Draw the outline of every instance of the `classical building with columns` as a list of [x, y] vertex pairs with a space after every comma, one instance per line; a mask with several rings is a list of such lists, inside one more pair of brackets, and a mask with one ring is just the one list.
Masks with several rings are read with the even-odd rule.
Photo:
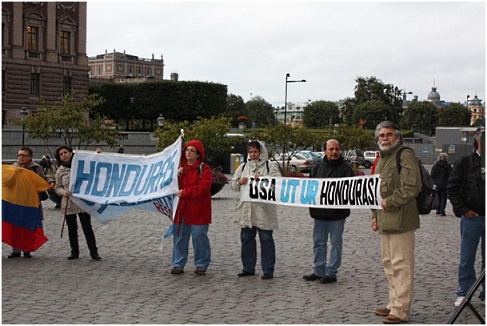
[[21, 108], [27, 109], [30, 114], [34, 113], [43, 101], [52, 104], [61, 100], [63, 96], [72, 93], [77, 97], [82, 98], [88, 95], [88, 58], [86, 52], [87, 14], [87, 2], [2, 2], [2, 126], [19, 124]]

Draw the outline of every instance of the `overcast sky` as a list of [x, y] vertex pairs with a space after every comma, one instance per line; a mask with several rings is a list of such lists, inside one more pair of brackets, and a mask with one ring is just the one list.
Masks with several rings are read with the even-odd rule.
[[288, 83], [288, 101], [296, 103], [319, 100], [335, 101], [353, 96], [357, 77], [375, 76], [387, 84], [393, 84], [399, 88], [418, 96], [418, 100], [425, 100], [434, 83], [443, 101], [464, 103], [468, 94], [485, 100], [485, 54], [486, 10], [484, 1], [470, 2], [377, 2], [243, 1], [239, 2], [231, 1], [143, 1], [121, 2], [89, 0], [87, 6], [87, 55], [92, 56], [115, 50], [143, 58], [163, 57], [165, 65], [164, 79], [170, 79], [171, 72], [179, 73], [179, 80], [208, 81], [227, 85], [229, 93], [241, 96], [246, 101], [258, 95], [274, 106], [284, 106], [286, 73], [290, 73], [289, 81], [306, 79], [307, 83]]

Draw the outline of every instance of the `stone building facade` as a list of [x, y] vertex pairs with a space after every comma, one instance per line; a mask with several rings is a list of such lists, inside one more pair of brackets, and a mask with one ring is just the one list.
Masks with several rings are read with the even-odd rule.
[[163, 80], [164, 72], [164, 61], [162, 55], [160, 59], [156, 59], [153, 54], [151, 59], [141, 58], [137, 56], [115, 51], [115, 50], [111, 53], [107, 53], [98, 55], [93, 57], [89, 57], [88, 62], [90, 71], [89, 72], [90, 82], [96, 82], [96, 80], [100, 80], [119, 82], [139, 82], [147, 80]]
[[63, 96], [71, 93], [80, 98], [88, 96], [88, 60], [86, 52], [87, 14], [87, 2], [2, 2], [2, 127], [17, 124], [21, 118], [20, 113], [23, 107], [33, 115], [43, 100], [50, 104], [60, 101]]
[[476, 94], [473, 99], [469, 101], [469, 96], [467, 96], [467, 100], [466, 105], [468, 109], [471, 113], [471, 125], [473, 125], [478, 119], [482, 119], [485, 118], [485, 101], [483, 104], [481, 98], [480, 100]]

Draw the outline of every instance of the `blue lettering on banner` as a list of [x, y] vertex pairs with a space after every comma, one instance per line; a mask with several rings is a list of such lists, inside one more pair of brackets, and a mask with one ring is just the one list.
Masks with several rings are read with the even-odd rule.
[[314, 180], [303, 180], [303, 191], [302, 191], [300, 199], [302, 204], [306, 204], [315, 205], [316, 203], [316, 195], [318, 191], [319, 187], [319, 185], [318, 181]]
[[295, 203], [295, 198], [297, 187], [299, 186], [300, 180], [296, 179], [286, 181], [286, 179], [283, 179], [282, 181], [281, 198], [281, 202], [288, 202]]
[[[91, 161], [79, 160], [77, 170], [77, 176], [72, 193], [79, 194], [83, 185], [85, 185], [84, 195], [90, 195], [96, 197], [128, 197], [126, 196], [154, 193], [172, 183], [174, 170], [174, 159], [176, 152], [165, 161], [160, 161], [150, 165], [140, 165]], [[87, 165], [88, 171], [84, 172]]]

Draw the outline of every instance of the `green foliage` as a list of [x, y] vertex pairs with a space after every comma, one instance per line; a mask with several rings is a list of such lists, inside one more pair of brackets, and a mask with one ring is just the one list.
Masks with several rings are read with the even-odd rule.
[[90, 93], [98, 93], [107, 101], [95, 109], [97, 113], [107, 116], [111, 119], [127, 121], [131, 119], [144, 119], [155, 121], [161, 113], [167, 121], [193, 121], [199, 117], [208, 118], [219, 115], [227, 111], [227, 87], [221, 84], [191, 81], [154, 81], [156, 82], [132, 83], [123, 84], [117, 83], [109, 83], [98, 85], [90, 85]]
[[374, 100], [383, 102], [389, 109], [387, 116], [388, 119], [397, 122], [402, 112], [402, 106], [401, 91], [392, 84], [385, 84], [380, 79], [373, 77], [358, 77], [356, 80], [357, 83], [355, 87], [354, 98], [346, 100], [344, 105], [343, 114], [346, 122], [351, 125], [358, 124], [358, 121], [354, 120], [356, 116], [354, 113], [357, 107], [362, 104]]
[[63, 139], [65, 144], [75, 148], [79, 148], [83, 146], [85, 150], [92, 143], [105, 142], [112, 147], [116, 142], [118, 132], [114, 129], [107, 127], [105, 123], [106, 117], [98, 116], [94, 119], [90, 121], [89, 116], [90, 109], [95, 107], [103, 103], [103, 99], [97, 94], [92, 94], [85, 98], [81, 99], [76, 99], [74, 93], [62, 98], [62, 101], [49, 105], [44, 101], [36, 114], [29, 116], [25, 119], [25, 124], [26, 130], [30, 133], [30, 137], [36, 139], [42, 139], [46, 146], [49, 144], [49, 139], [54, 137]]
[[360, 104], [356, 106], [355, 110], [352, 115], [355, 125], [359, 125], [360, 119], [364, 119], [364, 128], [369, 129], [375, 129], [375, 128], [379, 122], [390, 119], [390, 108], [387, 104], [380, 100], [370, 100]]
[[422, 133], [428, 135], [433, 135], [437, 125], [438, 121], [437, 112], [438, 110], [433, 103], [426, 101], [412, 103], [405, 112], [401, 124], [401, 128], [410, 129], [416, 132]]
[[274, 109], [270, 103], [266, 102], [261, 96], [256, 96], [251, 99], [245, 103], [246, 111], [249, 118], [249, 122], [251, 123], [255, 122], [255, 127], [262, 127], [262, 126], [275, 123]]
[[458, 103], [452, 103], [438, 109], [438, 126], [445, 127], [459, 127], [470, 126], [471, 117], [471, 113], [465, 107]]
[[310, 103], [304, 107], [303, 119], [303, 123], [305, 127], [310, 128], [321, 128], [327, 125], [332, 125], [336, 123], [340, 123], [339, 110], [338, 106], [334, 102], [326, 101], [315, 101]]
[[238, 124], [237, 117], [242, 116], [247, 116], [247, 112], [245, 102], [241, 96], [239, 96], [232, 94], [228, 94], [227, 99], [227, 110], [225, 114], [225, 116], [232, 119], [231, 121], [233, 127], [238, 127]]
[[192, 123], [185, 121], [181, 122], [164, 124], [164, 128], [160, 128], [155, 131], [153, 136], [157, 138], [157, 148], [162, 149], [173, 143], [179, 136], [181, 130], [184, 130], [185, 141], [189, 141], [195, 139], [202, 141], [205, 149], [205, 161], [213, 166], [215, 159], [224, 154], [230, 152], [232, 147], [236, 145], [238, 142], [242, 142], [244, 138], [236, 137], [228, 137], [225, 135], [231, 131], [231, 119], [223, 116], [218, 117], [204, 118], [199, 118], [196, 122]]

